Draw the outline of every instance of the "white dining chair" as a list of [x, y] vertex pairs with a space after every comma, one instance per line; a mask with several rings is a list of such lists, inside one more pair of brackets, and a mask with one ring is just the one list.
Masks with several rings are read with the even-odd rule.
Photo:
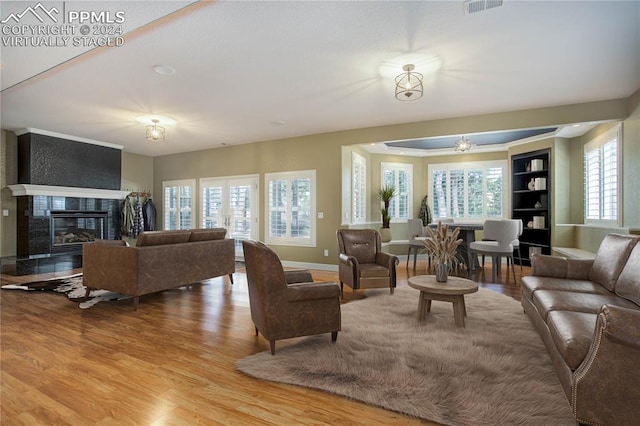
[[413, 271], [415, 275], [416, 269], [417, 255], [419, 251], [425, 249], [425, 245], [418, 240], [416, 240], [416, 237], [425, 237], [426, 235], [424, 231], [423, 223], [421, 219], [408, 219], [407, 223], [408, 225], [409, 247], [408, 255], [406, 265], [407, 270], [409, 266], [409, 259], [413, 252]]
[[519, 234], [519, 227], [518, 220], [485, 220], [483, 230], [483, 237], [487, 240], [471, 242], [469, 249], [469, 265], [474, 265], [473, 260], [476, 256], [480, 255], [492, 257], [492, 282], [496, 282], [496, 275], [499, 271], [501, 258], [506, 257], [511, 260], [512, 274], [516, 285], [515, 269], [513, 259], [514, 247], [512, 242], [518, 238]]

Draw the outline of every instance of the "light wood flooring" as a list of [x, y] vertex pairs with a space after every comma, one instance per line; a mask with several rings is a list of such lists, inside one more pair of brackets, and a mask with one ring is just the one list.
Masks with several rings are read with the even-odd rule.
[[[84, 311], [63, 295], [46, 292], [0, 291], [1, 311], [1, 367], [0, 424], [5, 425], [185, 425], [312, 424], [352, 425], [367, 424], [431, 424], [389, 411], [316, 390], [256, 380], [234, 370], [235, 360], [270, 348], [265, 338], [255, 336], [250, 314], [245, 273], [241, 270], [235, 274], [235, 284], [231, 285], [227, 277], [213, 279], [200, 284], [141, 297], [139, 311], [133, 312], [131, 300], [104, 302]], [[480, 285], [520, 300], [520, 269], [516, 266], [517, 286], [503, 265], [501, 277], [504, 283], [490, 284], [491, 272], [489, 266], [474, 277]], [[82, 272], [75, 270], [54, 274], [20, 277], [0, 274], [0, 284], [19, 283]], [[314, 280], [337, 280], [337, 272], [313, 271]], [[407, 275], [414, 275], [400, 262], [398, 287], [407, 286]], [[297, 338], [277, 342], [277, 348], [293, 343]], [[351, 300], [351, 291], [345, 287], [345, 304]], [[426, 268], [424, 262], [418, 263], [418, 274]], [[366, 297], [366, 291], [358, 291], [357, 298]]]

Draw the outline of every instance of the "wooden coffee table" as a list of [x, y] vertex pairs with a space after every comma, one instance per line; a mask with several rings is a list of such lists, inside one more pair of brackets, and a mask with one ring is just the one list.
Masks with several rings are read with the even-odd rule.
[[453, 303], [453, 307], [455, 323], [457, 327], [465, 327], [464, 318], [466, 314], [464, 295], [476, 292], [478, 291], [478, 284], [471, 280], [458, 277], [448, 277], [447, 282], [443, 283], [437, 282], [435, 275], [421, 275], [408, 278], [409, 286], [420, 291], [417, 317], [419, 321], [424, 320], [427, 312], [430, 312], [432, 300], [451, 302]]

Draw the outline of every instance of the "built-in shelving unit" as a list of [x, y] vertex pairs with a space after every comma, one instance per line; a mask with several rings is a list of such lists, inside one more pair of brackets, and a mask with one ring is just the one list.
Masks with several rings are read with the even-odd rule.
[[524, 265], [530, 265], [530, 255], [536, 250], [543, 254], [551, 254], [551, 197], [550, 150], [541, 150], [512, 156], [512, 181], [511, 185], [512, 193], [512, 218], [523, 220], [523, 232], [520, 238], [520, 249]]

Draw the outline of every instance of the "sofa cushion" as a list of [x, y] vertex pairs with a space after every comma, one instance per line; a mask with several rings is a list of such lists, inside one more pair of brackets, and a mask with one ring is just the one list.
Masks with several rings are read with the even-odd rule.
[[190, 231], [191, 233], [189, 240], [189, 242], [203, 241], [223, 239], [225, 238], [227, 230], [224, 228], [210, 228], [208, 229], [193, 229]]
[[369, 264], [359, 264], [360, 272], [360, 277], [363, 278], [388, 277], [389, 277], [389, 269], [380, 265], [374, 264], [369, 263]]
[[592, 340], [594, 335], [597, 314], [579, 312], [563, 311], [554, 311], [549, 313], [546, 321], [555, 346], [567, 365], [573, 370], [579, 366], [587, 355]]
[[532, 294], [538, 290], [558, 290], [582, 293], [599, 294], [609, 295], [611, 293], [601, 285], [585, 280], [572, 280], [559, 278], [530, 276], [522, 277], [522, 293], [530, 300], [532, 300]]
[[607, 304], [637, 309], [635, 304], [614, 294], [606, 295], [582, 293], [565, 291], [545, 290], [538, 290], [533, 293], [532, 302], [545, 321], [546, 321], [549, 312], [562, 310], [567, 311], [591, 313], [596, 314], [602, 305]]
[[638, 238], [630, 235], [612, 234], [608, 234], [603, 240], [598, 250], [592, 267], [589, 276], [590, 279], [604, 286], [610, 291], [614, 291], [617, 279], [621, 272], [633, 247], [636, 243]]
[[640, 243], [637, 243], [633, 249], [618, 279], [615, 289], [616, 294], [640, 305]]
[[170, 244], [184, 243], [188, 242], [191, 234], [190, 230], [171, 230], [169, 231], [144, 231], [139, 235], [136, 243], [136, 247], [151, 246]]

